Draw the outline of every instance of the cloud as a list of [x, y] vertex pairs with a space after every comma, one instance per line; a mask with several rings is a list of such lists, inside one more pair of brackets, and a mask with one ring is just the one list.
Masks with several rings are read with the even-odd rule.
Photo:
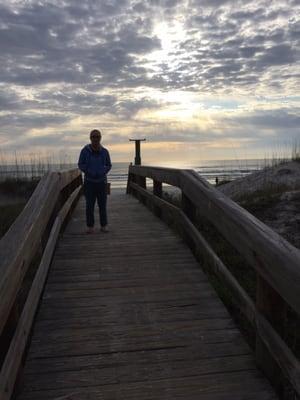
[[291, 110], [289, 111], [285, 109], [281, 109], [277, 110], [269, 110], [259, 111], [253, 112], [235, 119], [242, 126], [250, 126], [254, 128], [259, 128], [260, 130], [267, 129], [271, 130], [275, 132], [282, 129], [287, 130], [295, 130], [299, 133], [300, 119], [300, 109]]
[[[247, 137], [255, 134], [250, 126], [263, 130], [273, 130], [275, 135], [283, 134], [283, 129], [295, 135], [298, 111], [277, 111], [249, 112], [242, 117], [237, 111], [233, 119], [224, 116], [220, 109], [220, 115], [214, 114], [210, 135], [192, 122], [184, 121], [181, 130], [176, 114], [166, 126], [164, 121], [153, 122], [152, 116], [159, 110], [170, 110], [173, 101], [181, 104], [180, 96], [168, 101], [160, 100], [166, 92], [186, 92], [201, 96], [256, 98], [268, 94], [271, 100], [279, 94], [289, 97], [296, 95], [299, 85], [299, 73], [300, 11], [299, 2], [294, 0], [275, 0], [270, 3], [266, 0], [154, 0], [146, 2], [135, 0], [88, 1], [68, 0], [61, 2], [49, 0], [20, 2], [5, 0], [0, 7], [0, 112], [1, 134], [6, 137], [10, 131], [15, 130], [21, 143], [46, 145], [63, 144], [68, 137], [62, 134], [69, 129], [67, 125], [79, 123], [78, 134], [88, 123], [99, 120], [106, 126], [112, 126], [111, 141], [121, 140], [117, 132], [138, 132], [143, 117], [147, 120], [140, 132], [146, 131], [151, 136], [154, 129], [165, 129], [166, 134], [156, 134], [156, 140], [191, 141], [202, 135], [208, 141], [221, 132], [229, 136], [228, 126], [235, 125], [234, 137]], [[47, 130], [60, 130], [63, 139], [56, 141]], [[29, 139], [31, 129], [41, 130], [40, 138]], [[248, 127], [243, 133], [241, 123]]]
[[70, 117], [65, 115], [48, 114], [26, 113], [21, 112], [17, 114], [13, 113], [2, 115], [0, 115], [1, 136], [4, 135], [10, 136], [13, 131], [14, 136], [14, 140], [16, 140], [18, 136], [25, 136], [26, 133], [32, 129], [40, 129], [58, 125], [68, 122], [70, 119]]

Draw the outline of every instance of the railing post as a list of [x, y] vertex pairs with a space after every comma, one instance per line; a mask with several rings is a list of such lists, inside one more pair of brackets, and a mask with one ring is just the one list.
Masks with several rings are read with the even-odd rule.
[[[161, 198], [162, 196], [162, 182], [155, 180], [153, 180], [153, 194], [158, 197]], [[160, 218], [161, 218], [162, 214], [162, 211], [160, 207], [154, 205], [153, 207], [153, 211], [156, 216]]]
[[[286, 305], [281, 297], [268, 283], [261, 275], [257, 274], [256, 306], [258, 311], [267, 319], [280, 336], [284, 337], [284, 332], [286, 316]], [[260, 337], [258, 330], [256, 333], [256, 346], [255, 351], [257, 364], [262, 370], [275, 387], [278, 392], [282, 391], [282, 381], [281, 377], [282, 375], [279, 366], [276, 362], [265, 344]]]
[[197, 210], [195, 205], [182, 191], [181, 206], [181, 207], [184, 212], [193, 223], [194, 223], [196, 216], [196, 210]]
[[[136, 182], [141, 188], [146, 189], [146, 177], [138, 175], [136, 177]], [[145, 204], [147, 200], [141, 195], [143, 194], [138, 193], [138, 197], [139, 201], [143, 203], [144, 204]]]
[[161, 198], [162, 196], [162, 182], [154, 180], [153, 181], [153, 194]]
[[128, 173], [127, 182], [126, 194], [130, 194], [132, 193], [132, 189], [130, 187], [130, 183], [134, 181], [133, 177], [135, 176], [131, 173], [130, 172], [130, 166], [133, 164], [131, 163], [129, 167]]
[[[186, 194], [182, 191], [181, 203], [181, 207], [183, 211], [193, 224], [195, 223], [196, 219], [196, 215], [197, 209], [195, 205]], [[182, 235], [184, 239], [193, 252], [195, 253], [196, 249], [195, 244], [192, 238], [189, 233], [190, 232], [184, 231], [182, 231]]]
[[146, 177], [142, 176], [137, 176], [137, 184], [141, 187], [145, 189], [146, 189]]

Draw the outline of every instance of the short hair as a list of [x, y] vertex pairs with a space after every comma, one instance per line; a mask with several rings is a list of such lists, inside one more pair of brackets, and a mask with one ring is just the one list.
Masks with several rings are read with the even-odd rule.
[[100, 136], [101, 139], [101, 135], [102, 136], [100, 131], [96, 129], [93, 129], [90, 133], [90, 137], [94, 134], [96, 134]]

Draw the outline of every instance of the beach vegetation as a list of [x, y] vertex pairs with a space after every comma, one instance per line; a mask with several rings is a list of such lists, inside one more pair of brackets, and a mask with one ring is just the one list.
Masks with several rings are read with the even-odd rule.
[[4, 180], [5, 181], [0, 182], [0, 238], [4, 235], [11, 225], [15, 220], [23, 209], [36, 187], [39, 180], [35, 179], [34, 180], [9, 178]]
[[226, 178], [222, 179], [222, 178], [217, 181], [219, 182], [216, 182], [216, 186], [221, 186], [228, 183], [232, 181], [231, 179]]
[[39, 179], [28, 179], [12, 178], [8, 178], [1, 182], [0, 183], [0, 194], [3, 195], [18, 197], [23, 197], [27, 200], [31, 195], [35, 189], [39, 181]]
[[300, 162], [300, 141], [298, 141], [296, 142], [292, 145], [292, 161]]
[[12, 204], [0, 205], [0, 239], [2, 238], [16, 219], [23, 209], [26, 203], [26, 201], [22, 201], [15, 204]]
[[282, 195], [284, 193], [289, 190], [288, 186], [284, 184], [276, 184], [269, 182], [262, 188], [258, 190], [241, 194], [237, 200], [240, 205], [244, 208], [251, 213], [256, 214], [256, 212], [262, 209], [266, 209], [271, 207], [277, 203]]

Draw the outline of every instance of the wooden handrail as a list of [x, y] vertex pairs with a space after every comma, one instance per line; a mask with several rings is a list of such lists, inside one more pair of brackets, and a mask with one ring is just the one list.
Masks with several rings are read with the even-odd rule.
[[0, 396], [1, 400], [9, 400], [13, 392], [15, 383], [31, 329], [35, 315], [46, 279], [58, 236], [65, 219], [80, 193], [81, 188], [79, 185], [69, 197], [62, 208], [57, 215], [53, 224], [45, 250], [42, 257], [23, 309], [17, 324], [15, 333], [12, 339], [3, 364], [1, 369], [0, 380]]
[[299, 294], [300, 280], [300, 251], [275, 232], [244, 209], [220, 192], [191, 170], [186, 170], [141, 166], [129, 166], [129, 173], [135, 175], [151, 178], [156, 181], [170, 184], [179, 188], [195, 205], [200, 213], [204, 215], [250, 264], [282, 297], [300, 316], [300, 298]]
[[43, 176], [24, 209], [0, 242], [0, 335], [6, 326], [9, 317], [11, 321], [11, 309], [16, 306], [17, 296], [25, 275], [37, 252], [42, 252], [41, 259], [23, 307], [19, 315], [14, 314], [13, 333], [8, 343], [0, 343], [7, 346], [7, 351], [1, 368], [0, 379], [0, 399], [9, 400], [12, 394], [31, 330], [34, 317], [46, 279], [58, 236], [65, 219], [80, 194], [82, 180], [81, 173], [78, 169], [56, 172], [50, 172]]
[[73, 183], [81, 185], [81, 174], [78, 169], [59, 172], [49, 172], [43, 176], [30, 199], [21, 213], [0, 242], [0, 336], [7, 321], [10, 312], [22, 283], [24, 277], [33, 258], [41, 244], [44, 232], [47, 226], [59, 199], [60, 192]]
[[[160, 216], [170, 214], [172, 223], [176, 222], [176, 227], [184, 236], [189, 238], [189, 243], [196, 253], [201, 254], [200, 259], [205, 259], [209, 265], [210, 269], [231, 291], [235, 297], [235, 303], [256, 332], [256, 360], [275, 386], [278, 386], [278, 374], [273, 372], [281, 370], [288, 380], [298, 395], [300, 395], [300, 362], [273, 327], [278, 321], [278, 315], [284, 308], [284, 300], [300, 315], [300, 298], [298, 294], [300, 285], [300, 251], [252, 215], [217, 190], [192, 170], [185, 170], [145, 166], [130, 166], [128, 173], [128, 185], [127, 192], [136, 194], [138, 198], [149, 204], [156, 214]], [[257, 272], [258, 279], [256, 305], [215, 253], [193, 223], [196, 208], [198, 213], [208, 219], [215, 227], [247, 261]], [[182, 202], [181, 209], [162, 199], [162, 183], [167, 183], [181, 189], [182, 195]], [[146, 189], [146, 178], [153, 178], [153, 194]]]

